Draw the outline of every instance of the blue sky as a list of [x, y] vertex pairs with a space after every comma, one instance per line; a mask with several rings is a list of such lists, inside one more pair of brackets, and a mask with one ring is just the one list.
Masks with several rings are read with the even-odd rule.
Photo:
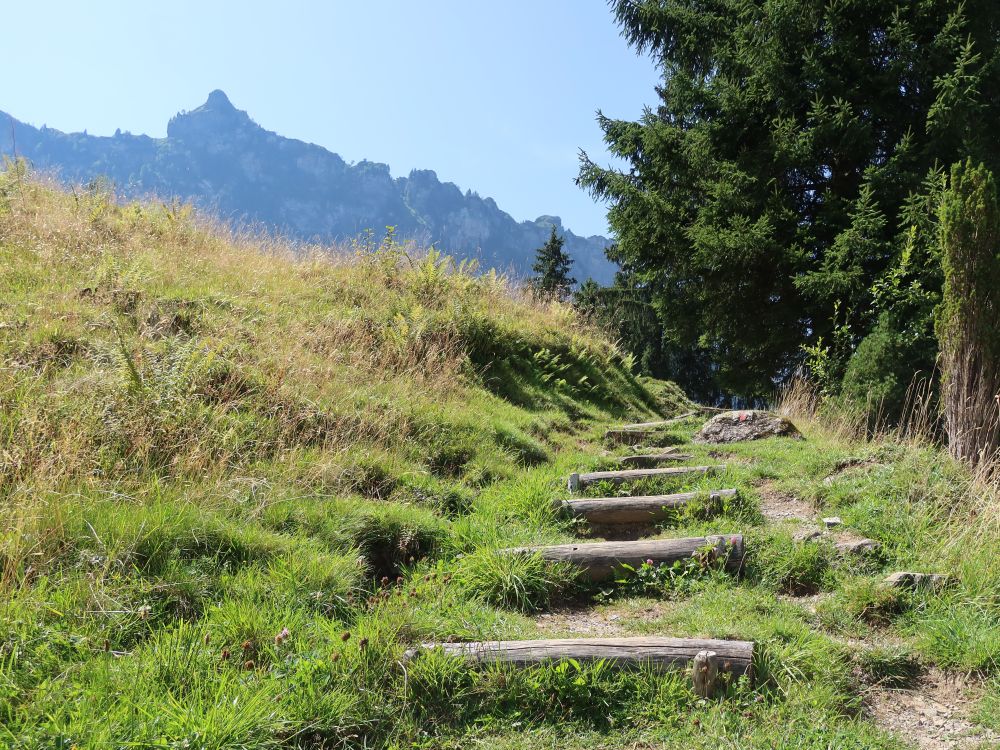
[[608, 162], [594, 114], [598, 108], [610, 116], [634, 119], [654, 100], [658, 76], [652, 62], [628, 49], [604, 0], [446, 0], [216, 1], [153, 3], [140, 0], [24, 0], [8, 4], [3, 11], [5, 71], [0, 89], [0, 108], [31, 124], [110, 135], [115, 129], [164, 136], [168, 119], [178, 110], [195, 108], [217, 87], [266, 129], [325, 146], [350, 161], [366, 159], [388, 163], [396, 176], [417, 168], [435, 169], [439, 177], [493, 198], [519, 221], [543, 214], [560, 215], [568, 227], [581, 235], [606, 232], [605, 209], [573, 184], [579, 147], [601, 162]]

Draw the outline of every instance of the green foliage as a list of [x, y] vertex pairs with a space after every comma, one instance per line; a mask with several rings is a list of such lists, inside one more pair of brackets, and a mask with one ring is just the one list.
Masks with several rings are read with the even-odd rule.
[[933, 339], [923, 336], [913, 338], [893, 325], [894, 318], [883, 316], [867, 336], [863, 339], [849, 359], [841, 384], [841, 393], [850, 405], [860, 407], [874, 416], [894, 423], [899, 419], [906, 404], [908, 392], [915, 380], [922, 378], [932, 378], [936, 349]]
[[630, 353], [633, 361], [630, 367], [646, 375], [678, 383], [690, 398], [702, 401], [713, 401], [721, 394], [713, 378], [711, 357], [704, 348], [679, 345], [671, 336], [672, 327], [684, 321], [678, 320], [665, 320], [661, 314], [655, 287], [640, 280], [637, 275], [626, 268], [617, 273], [612, 285], [603, 288], [591, 279], [581, 285], [574, 295], [574, 305], [603, 329], [612, 333]]
[[[937, 166], [971, 156], [995, 169], [1000, 163], [1000, 150], [988, 134], [1000, 113], [989, 93], [1000, 85], [1000, 9], [993, 3], [922, 2], [816, 3], [807, 1], [749, 4], [736, 0], [695, 4], [682, 0], [615, 0], [611, 4], [624, 36], [638, 51], [650, 54], [664, 72], [657, 101], [637, 123], [598, 116], [609, 148], [627, 167], [606, 169], [583, 156], [578, 183], [610, 204], [609, 221], [618, 239], [611, 253], [652, 296], [665, 339], [683, 351], [707, 357], [723, 390], [746, 396], [770, 396], [774, 378], [792, 373], [803, 361], [802, 346], [829, 346], [835, 375], [841, 374], [854, 347], [868, 335], [881, 313], [874, 301], [877, 285], [900, 264], [913, 206], [927, 196], [926, 176]], [[851, 334], [841, 342], [832, 334], [846, 324]], [[900, 331], [906, 318], [901, 315], [890, 327]], [[932, 295], [941, 289], [932, 285], [921, 290]], [[934, 276], [918, 274], [922, 284]]]
[[715, 546], [710, 544], [686, 560], [679, 560], [669, 565], [662, 563], [657, 564], [650, 560], [645, 561], [637, 567], [627, 564], [622, 564], [618, 576], [614, 581], [614, 587], [602, 590], [598, 598], [604, 601], [611, 601], [618, 596], [652, 595], [657, 596], [686, 595], [694, 591], [703, 579], [720, 573], [724, 568], [730, 549], [720, 556]]
[[531, 281], [532, 285], [541, 295], [554, 297], [561, 300], [567, 298], [576, 280], [569, 275], [569, 270], [573, 262], [571, 257], [563, 250], [564, 238], [557, 235], [556, 229], [553, 224], [550, 237], [544, 245], [536, 250], [536, 258], [532, 268], [535, 275]]

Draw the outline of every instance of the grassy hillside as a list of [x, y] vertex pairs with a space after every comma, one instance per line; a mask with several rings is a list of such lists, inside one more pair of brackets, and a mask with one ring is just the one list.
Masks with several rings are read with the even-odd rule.
[[[389, 240], [373, 252], [330, 253], [261, 242], [201, 226], [180, 206], [116, 205], [101, 190], [61, 193], [12, 170], [0, 175], [0, 434], [1, 571], [6, 601], [0, 645], [0, 725], [25, 744], [78, 743], [94, 729], [93, 718], [116, 711], [92, 741], [196, 735], [213, 748], [241, 735], [249, 745], [288, 742], [304, 729], [343, 738], [396, 722], [395, 708], [357, 686], [358, 675], [329, 673], [313, 695], [287, 694], [287, 680], [312, 683], [310, 674], [341, 648], [358, 659], [358, 639], [368, 634], [366, 660], [383, 663], [398, 638], [489, 633], [508, 617], [455, 590], [430, 610], [414, 609], [415, 622], [380, 615], [379, 580], [480, 546], [561, 534], [547, 505], [537, 502], [556, 473], [550, 464], [593, 420], [668, 412], [685, 401], [677, 391], [651, 392], [629, 374], [617, 349], [562, 305], [531, 302], [495, 274], [472, 276], [434, 252], [411, 258]], [[273, 637], [287, 626], [295, 646], [276, 647]], [[182, 695], [194, 711], [182, 720], [175, 710]], [[105, 707], [75, 698], [106, 693]], [[356, 629], [359, 635], [341, 644], [341, 631]], [[525, 468], [547, 467], [525, 479]]]
[[[684, 445], [695, 463], [728, 463], [722, 476], [590, 489], [593, 494], [737, 488], [718, 515], [682, 512], [651, 533], [664, 537], [743, 532], [749, 555], [740, 577], [696, 566], [647, 572], [600, 588], [582, 588], [567, 568], [495, 553], [500, 546], [573, 540], [602, 533], [558, 514], [569, 471], [611, 468], [626, 449], [607, 451], [599, 436], [612, 423], [686, 411], [688, 404], [674, 386], [634, 379], [614, 346], [566, 307], [527, 300], [496, 275], [471, 276], [434, 253], [412, 259], [390, 241], [375, 251], [329, 254], [226, 235], [167, 205], [117, 206], [98, 191], [65, 194], [10, 171], [0, 175], [0, 583], [0, 745], [21, 748], [228, 748], [459, 747], [902, 748], [913, 743], [892, 733], [898, 690], [920, 694], [933, 674], [961, 682], [965, 729], [1000, 728], [1000, 566], [995, 564], [996, 494], [931, 446], [891, 435], [871, 442], [809, 412], [795, 412], [804, 441], [782, 438], [720, 448], [689, 443], [701, 419], [680, 422], [659, 436], [660, 445]], [[734, 683], [714, 700], [698, 700], [685, 677], [567, 663], [519, 671], [498, 667], [476, 670], [433, 652], [403, 664], [403, 649], [424, 641], [646, 634], [752, 639], [757, 643], [756, 681]], [[939, 592], [895, 592], [877, 585], [887, 572], [904, 569], [948, 573], [954, 585]], [[864, 536], [881, 543], [875, 554], [844, 557], [834, 542]], [[843, 529], [803, 541], [830, 514], [843, 518]]]

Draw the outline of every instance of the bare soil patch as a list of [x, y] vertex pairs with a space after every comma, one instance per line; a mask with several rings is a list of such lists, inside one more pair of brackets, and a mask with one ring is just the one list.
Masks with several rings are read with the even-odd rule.
[[569, 607], [540, 614], [534, 618], [536, 625], [541, 633], [553, 636], [564, 635], [568, 637], [605, 636], [623, 636], [636, 634], [632, 626], [636, 620], [656, 620], [662, 617], [674, 604], [668, 601], [651, 601], [635, 607], [618, 606], [596, 607], [582, 605], [578, 607]]
[[879, 727], [892, 732], [919, 750], [961, 750], [996, 746], [1000, 741], [1000, 734], [972, 723], [967, 716], [967, 711], [981, 695], [981, 687], [973, 680], [931, 668], [912, 689], [895, 689], [873, 688], [866, 697], [866, 706], [873, 720]]
[[775, 523], [785, 521], [799, 521], [812, 522], [815, 518], [816, 510], [812, 504], [776, 489], [772, 483], [766, 483], [759, 488], [761, 495], [760, 509], [763, 516], [770, 522]]

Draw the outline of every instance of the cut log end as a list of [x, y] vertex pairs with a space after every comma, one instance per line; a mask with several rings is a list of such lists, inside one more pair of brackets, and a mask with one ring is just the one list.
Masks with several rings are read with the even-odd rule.
[[719, 661], [717, 651], [703, 650], [694, 656], [692, 671], [693, 688], [696, 695], [702, 698], [711, 698], [715, 691], [719, 673]]
[[574, 493], [580, 490], [580, 473], [570, 473], [568, 481], [568, 488], [569, 492]]

